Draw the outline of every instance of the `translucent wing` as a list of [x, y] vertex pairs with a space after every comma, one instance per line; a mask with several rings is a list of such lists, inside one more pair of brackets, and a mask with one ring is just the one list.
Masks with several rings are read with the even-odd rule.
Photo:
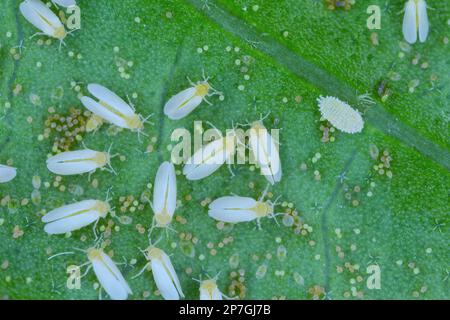
[[8, 182], [15, 178], [17, 173], [16, 168], [11, 167], [3, 165], [0, 165], [0, 183]]
[[168, 215], [173, 215], [176, 205], [176, 179], [174, 165], [168, 162], [164, 162], [158, 170], [155, 180], [155, 184], [153, 202], [153, 206], [156, 213], [160, 213], [166, 208]]
[[107, 108], [93, 99], [86, 96], [80, 98], [83, 105], [90, 111], [101, 118], [119, 127], [123, 128], [127, 128], [128, 126], [126, 119], [115, 113], [111, 110]]
[[44, 231], [49, 234], [62, 234], [68, 232], [74, 231], [82, 228], [92, 223], [97, 220], [99, 216], [97, 211], [86, 211], [88, 212], [81, 213], [76, 215], [70, 216], [53, 221], [49, 223], [44, 226]]
[[115, 112], [122, 114], [126, 117], [131, 117], [135, 115], [135, 113], [128, 103], [127, 103], [121, 98], [116, 94], [107, 88], [98, 84], [88, 84], [88, 91], [98, 99], [104, 102], [113, 107]]
[[415, 43], [417, 40], [417, 19], [416, 14], [417, 14], [415, 1], [414, 0], [410, 0], [406, 3], [405, 8], [405, 10], [403, 22], [403, 27], [402, 29], [404, 37], [407, 42], [411, 44]]
[[93, 150], [85, 149], [87, 150], [82, 150], [63, 152], [52, 157], [47, 160], [47, 167], [51, 172], [62, 175], [68, 175], [85, 173], [90, 172], [98, 168], [99, 168], [99, 163], [95, 161], [96, 156], [98, 156], [98, 152]]
[[168, 100], [164, 107], [164, 112], [169, 118], [173, 120], [177, 120], [183, 118], [193, 111], [203, 100], [201, 96], [196, 95], [196, 91], [195, 87], [191, 87], [180, 92]]
[[427, 9], [426, 2], [423, 0], [419, 0], [417, 4], [418, 24], [418, 28], [419, 38], [420, 42], [425, 42], [427, 38], [429, 31], [429, 22], [427, 14]]
[[209, 207], [209, 216], [219, 221], [231, 223], [246, 222], [254, 220], [256, 217], [255, 212], [251, 210], [256, 205], [256, 201], [252, 198], [235, 196], [227, 196], [216, 199], [212, 202]]
[[187, 179], [192, 180], [198, 180], [204, 178], [208, 176], [217, 170], [226, 160], [227, 156], [226, 151], [224, 148], [224, 139], [222, 138], [209, 143], [201, 149], [197, 150], [191, 158], [187, 160], [185, 165], [183, 169], [183, 173]]
[[179, 295], [177, 290], [170, 276], [164, 266], [161, 260], [157, 259], [152, 259], [151, 265], [153, 276], [158, 289], [162, 295], [166, 300], [179, 300]]
[[46, 223], [60, 219], [66, 217], [75, 213], [79, 213], [88, 211], [95, 206], [97, 200], [86, 200], [78, 202], [62, 206], [49, 212], [42, 217], [42, 222]]
[[263, 128], [264, 129], [252, 129], [249, 142], [253, 153], [261, 169], [261, 172], [272, 185], [281, 180], [281, 168], [279, 155], [278, 150], [273, 140], [272, 136], [268, 133], [267, 129]]

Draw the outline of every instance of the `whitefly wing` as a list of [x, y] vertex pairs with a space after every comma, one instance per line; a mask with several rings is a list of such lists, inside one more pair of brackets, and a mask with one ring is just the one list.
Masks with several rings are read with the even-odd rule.
[[417, 14], [415, 1], [413, 0], [409, 0], [405, 5], [405, 10], [402, 29], [404, 37], [407, 42], [411, 44], [415, 43], [417, 40], [417, 18], [416, 14]]
[[177, 193], [176, 180], [175, 169], [172, 163], [165, 161], [159, 168], [155, 180], [155, 185], [153, 199], [153, 207], [156, 213], [161, 213], [165, 208], [170, 215], [173, 215], [176, 207], [176, 191]]
[[47, 159], [47, 166], [50, 171], [57, 174], [64, 175], [80, 174], [92, 171], [102, 166], [95, 160], [98, 156], [98, 151], [87, 149], [82, 150], [64, 152], [60, 153]]
[[0, 183], [3, 183], [8, 182], [12, 180], [16, 177], [17, 172], [16, 168], [10, 167], [11, 166], [0, 165]]
[[169, 118], [173, 120], [177, 120], [183, 118], [193, 111], [202, 101], [203, 99], [202, 97], [196, 94], [196, 87], [192, 87], [182, 91], [170, 98], [167, 102], [164, 107], [164, 112]]
[[102, 252], [101, 258], [94, 259], [91, 261], [95, 273], [101, 285], [105, 290], [110, 297], [114, 300], [125, 300], [132, 292], [127, 283], [123, 277], [121, 273], [109, 256]]
[[417, 4], [418, 26], [418, 30], [419, 38], [420, 42], [425, 42], [427, 38], [429, 31], [429, 22], [427, 12], [427, 6], [425, 1], [423, 0], [419, 0]]
[[255, 219], [256, 215], [252, 208], [254, 208], [256, 204], [256, 200], [248, 197], [232, 196], [227, 196], [216, 199], [209, 206], [209, 216], [217, 220], [230, 223], [245, 222], [251, 221]]
[[180, 297], [175, 285], [170, 276], [162, 261], [158, 259], [153, 259], [151, 262], [151, 266], [153, 275], [156, 285], [158, 289], [162, 295], [166, 300], [179, 300]]

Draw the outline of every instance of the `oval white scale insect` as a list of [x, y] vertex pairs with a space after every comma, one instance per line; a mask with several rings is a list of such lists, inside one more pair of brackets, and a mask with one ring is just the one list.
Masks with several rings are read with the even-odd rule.
[[0, 183], [4, 183], [8, 182], [12, 180], [16, 177], [17, 171], [17, 169], [16, 168], [0, 164]]
[[67, 33], [64, 26], [61, 21], [56, 14], [51, 11], [45, 4], [38, 0], [24, 0], [20, 5], [20, 10], [25, 19], [35, 26], [37, 29], [41, 30], [42, 34], [58, 39], [61, 41], [66, 37]]
[[108, 152], [101, 152], [88, 149], [83, 150], [69, 151], [60, 153], [47, 159], [47, 168], [52, 172], [59, 175], [71, 175], [87, 173], [91, 173], [100, 168], [103, 169], [106, 165], [110, 166], [110, 156]]
[[235, 153], [236, 133], [233, 131], [225, 136], [211, 142], [199, 149], [187, 160], [183, 169], [183, 173], [188, 180], [200, 180], [210, 175], [220, 168], [225, 162], [228, 162]]
[[159, 291], [165, 300], [179, 300], [181, 296], [184, 299], [184, 295], [177, 275], [168, 255], [162, 250], [153, 246], [151, 246], [145, 250], [144, 254], [147, 260], [149, 261], [146, 265], [142, 270], [146, 269], [149, 264], [151, 267], [154, 280]]
[[80, 229], [94, 222], [98, 222], [100, 218], [105, 218], [110, 209], [109, 203], [98, 200], [85, 200], [60, 207], [49, 212], [42, 217], [42, 222], [46, 223], [46, 224], [43, 230], [49, 234], [62, 234]]
[[117, 267], [113, 261], [108, 255], [104, 253], [102, 249], [92, 248], [87, 250], [87, 256], [92, 266], [98, 280], [103, 288], [112, 300], [125, 300], [132, 291], [126, 281]]
[[86, 96], [81, 97], [80, 99], [84, 106], [94, 114], [119, 127], [140, 132], [144, 129], [144, 124], [146, 120], [141, 117], [140, 115], [136, 114], [134, 108], [127, 103], [113, 92], [105, 87], [98, 84], [89, 84], [87, 87], [88, 90], [98, 101]]
[[173, 164], [166, 161], [161, 164], [157, 172], [155, 180], [152, 207], [155, 214], [155, 218], [157, 227], [165, 227], [169, 225], [171, 221], [176, 208], [176, 202], [177, 190], [175, 169]]
[[282, 173], [279, 153], [278, 148], [273, 138], [263, 124], [262, 121], [256, 121], [252, 123], [249, 133], [249, 145], [258, 164], [261, 170], [261, 174], [265, 176], [268, 181], [273, 185], [281, 180]]
[[180, 92], [169, 99], [166, 103], [164, 107], [164, 113], [172, 120], [177, 120], [181, 119], [185, 117], [195, 109], [203, 100], [210, 105], [212, 104], [205, 98], [207, 97], [221, 93], [216, 90], [208, 83], [207, 77], [205, 80], [195, 83], [189, 80], [191, 87]]
[[364, 122], [359, 112], [351, 107], [346, 103], [334, 97], [329, 96], [325, 97], [320, 96], [317, 100], [322, 117], [329, 121], [333, 126], [342, 131], [350, 134], [361, 132], [364, 126]]
[[200, 295], [200, 300], [223, 300], [223, 295], [219, 289], [218, 288], [217, 283], [215, 279], [209, 279], [200, 282], [200, 289], [199, 287]]
[[402, 29], [403, 33], [405, 39], [408, 43], [413, 44], [417, 41], [417, 35], [418, 33], [420, 42], [425, 42], [427, 38], [429, 31], [429, 22], [427, 12], [427, 6], [425, 0], [408, 0], [405, 6], [405, 12], [404, 16]]

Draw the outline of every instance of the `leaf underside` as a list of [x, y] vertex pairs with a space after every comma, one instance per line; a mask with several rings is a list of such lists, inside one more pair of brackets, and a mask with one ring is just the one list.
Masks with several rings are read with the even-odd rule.
[[[198, 283], [192, 280], [218, 275], [218, 286], [226, 295], [250, 299], [303, 299], [320, 298], [347, 299], [448, 299], [448, 241], [450, 169], [448, 130], [450, 91], [449, 26], [450, 10], [445, 1], [428, 1], [431, 30], [427, 42], [406, 46], [401, 31], [403, 4], [378, 0], [370, 2], [381, 7], [381, 30], [366, 29], [367, 7], [359, 1], [349, 10], [329, 10], [325, 1], [247, 1], [241, 0], [79, 1], [82, 27], [64, 40], [67, 46], [58, 51], [58, 42], [42, 36], [31, 37], [37, 30], [20, 15], [17, 1], [7, 0], [0, 3], [0, 163], [18, 167], [17, 179], [0, 185], [0, 297], [15, 299], [98, 299], [98, 283], [92, 271], [81, 279], [81, 289], [68, 289], [66, 267], [87, 262], [87, 255], [73, 248], [86, 249], [95, 243], [91, 226], [69, 234], [49, 236], [43, 231], [42, 214], [64, 204], [87, 199], [104, 199], [109, 189], [116, 215], [99, 221], [98, 230], [102, 234], [106, 252], [114, 258], [133, 291], [132, 299], [160, 299], [150, 270], [131, 280], [147, 263], [138, 248], [146, 248], [153, 214], [149, 204], [141, 199], [142, 193], [152, 195], [151, 187], [159, 164], [171, 157], [171, 133], [179, 127], [194, 132], [194, 121], [203, 121], [203, 129], [209, 128], [207, 121], [224, 131], [235, 123], [254, 121], [270, 112], [264, 123], [268, 129], [281, 129], [279, 150], [283, 169], [282, 181], [269, 189], [271, 198], [281, 197], [276, 212], [297, 212], [301, 232], [285, 224], [286, 216], [262, 220], [260, 231], [254, 222], [222, 227], [206, 215], [209, 201], [230, 194], [259, 198], [268, 183], [253, 165], [234, 165], [234, 177], [225, 166], [201, 181], [187, 181], [182, 174], [177, 175], [179, 205], [170, 231], [154, 230], [152, 239], [162, 238], [157, 245], [170, 255], [187, 299], [198, 299]], [[140, 115], [154, 114], [140, 141], [135, 133], [125, 130], [118, 132], [105, 123], [95, 133], [81, 133], [82, 140], [90, 149], [105, 150], [112, 145], [112, 164], [118, 175], [100, 170], [91, 175], [57, 177], [49, 172], [44, 164], [52, 149], [55, 131], [41, 141], [38, 136], [45, 132], [46, 120], [54, 114], [69, 115], [71, 107], [83, 110], [75, 83], [85, 95], [89, 83], [100, 83], [123, 97], [129, 96]], [[330, 133], [335, 142], [321, 142], [325, 121], [321, 121], [316, 99], [320, 96], [335, 96], [360, 110], [366, 123], [362, 134]], [[203, 103], [185, 119], [171, 122], [162, 112], [168, 98], [189, 86], [188, 77], [195, 82], [201, 80], [203, 69], [215, 89], [224, 93], [224, 100], [211, 96], [212, 107]], [[369, 289], [367, 266], [379, 265], [381, 272], [381, 289]], [[390, 167], [381, 174], [375, 168], [386, 150], [391, 158]], [[391, 93], [383, 102], [377, 91], [383, 79]], [[42, 182], [39, 188], [40, 200], [32, 183], [32, 176], [39, 176]], [[375, 104], [362, 103], [358, 96], [369, 93]], [[74, 142], [70, 149], [84, 148], [81, 142]], [[409, 88], [415, 80], [420, 82], [411, 93]], [[371, 42], [376, 32], [379, 44]], [[52, 255], [73, 252], [49, 259]]]

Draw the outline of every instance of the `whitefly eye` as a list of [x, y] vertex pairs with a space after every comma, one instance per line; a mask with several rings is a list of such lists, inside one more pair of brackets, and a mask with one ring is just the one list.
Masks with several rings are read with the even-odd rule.
[[210, 175], [216, 171], [225, 163], [227, 163], [234, 156], [236, 144], [236, 135], [234, 131], [224, 136], [207, 144], [195, 152], [187, 161], [183, 169], [183, 173], [188, 180], [200, 180]]

